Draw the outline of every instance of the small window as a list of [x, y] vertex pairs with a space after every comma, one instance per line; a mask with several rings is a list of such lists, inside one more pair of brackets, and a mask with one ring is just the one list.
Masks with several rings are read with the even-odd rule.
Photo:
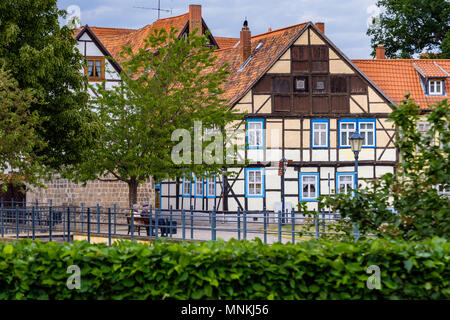
[[375, 147], [375, 121], [373, 120], [368, 121], [362, 120], [361, 119], [358, 123], [359, 128], [359, 132], [363, 137], [364, 138], [362, 146], [365, 147]]
[[349, 193], [351, 189], [355, 189], [355, 174], [353, 173], [337, 173], [337, 177], [336, 182], [337, 186], [336, 187], [337, 193], [345, 193], [345, 194]]
[[186, 178], [183, 178], [182, 185], [182, 196], [185, 197], [190, 197], [191, 193], [191, 181]]
[[88, 80], [91, 81], [99, 81], [104, 80], [104, 58], [102, 57], [87, 57], [87, 65], [85, 70], [85, 74], [88, 76]]
[[308, 91], [308, 77], [304, 76], [305, 77], [295, 77], [294, 80], [294, 91], [296, 92], [303, 93], [307, 93]]
[[316, 84], [316, 88], [314, 89], [320, 90], [324, 90], [325, 88], [324, 82], [322, 81], [317, 81]]
[[439, 195], [446, 195], [450, 197], [450, 188], [445, 188], [444, 185], [441, 184], [437, 186], [437, 190]]
[[246, 197], [264, 197], [264, 169], [261, 168], [255, 169], [246, 168]]
[[252, 119], [247, 121], [247, 138], [248, 148], [251, 149], [260, 149], [264, 148], [264, 139], [263, 135], [264, 131], [263, 128], [264, 120], [255, 119], [255, 120]]
[[214, 198], [216, 195], [216, 180], [215, 176], [206, 179], [207, 197], [210, 198]]
[[200, 198], [203, 197], [203, 183], [204, 185], [203, 179], [201, 179], [195, 178], [195, 191], [194, 195], [196, 198]]
[[328, 131], [329, 125], [328, 120], [312, 120], [312, 136], [311, 134], [312, 142], [312, 147], [315, 148], [328, 148]]
[[317, 201], [317, 199], [319, 195], [319, 174], [317, 173], [300, 173], [300, 201]]
[[350, 143], [349, 138], [355, 131], [357, 131], [356, 125], [356, 121], [354, 120], [347, 120], [343, 119], [345, 120], [340, 120], [339, 125], [340, 134], [339, 138], [340, 143], [340, 147], [350, 147]]
[[443, 95], [443, 81], [441, 80], [430, 80], [429, 83], [429, 94], [432, 95]]
[[295, 80], [296, 86], [296, 90], [303, 91], [301, 90], [305, 90], [306, 86], [305, 82], [307, 82], [303, 79], [297, 79]]

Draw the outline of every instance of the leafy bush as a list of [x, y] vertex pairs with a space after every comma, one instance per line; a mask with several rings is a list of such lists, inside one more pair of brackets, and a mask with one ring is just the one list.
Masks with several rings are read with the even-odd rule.
[[[152, 246], [130, 242], [119, 242], [109, 247], [102, 244], [90, 245], [86, 241], [60, 244], [26, 240], [10, 243], [0, 243], [0, 299], [446, 299], [450, 298], [449, 279], [449, 261], [450, 243], [443, 239], [435, 238], [422, 242], [400, 242], [379, 239], [369, 242], [337, 242], [314, 240], [293, 245], [276, 243], [270, 246], [257, 241], [225, 241], [179, 244], [158, 242]], [[377, 265], [381, 270], [381, 289], [367, 289], [366, 282], [370, 275], [366, 270], [369, 265]], [[77, 265], [81, 270], [81, 288], [69, 290], [67, 286], [67, 267]]]

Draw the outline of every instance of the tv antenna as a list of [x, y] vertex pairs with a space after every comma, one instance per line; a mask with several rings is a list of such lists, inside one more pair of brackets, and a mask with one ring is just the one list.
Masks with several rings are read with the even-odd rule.
[[167, 12], [171, 14], [172, 14], [172, 9], [168, 10], [169, 9], [161, 9], [160, 6], [160, 0], [158, 0], [158, 8], [153, 8], [138, 6], [133, 6], [133, 8], [135, 8], [147, 10], [153, 10], [158, 11], [158, 19], [160, 19], [160, 12], [162, 11]]

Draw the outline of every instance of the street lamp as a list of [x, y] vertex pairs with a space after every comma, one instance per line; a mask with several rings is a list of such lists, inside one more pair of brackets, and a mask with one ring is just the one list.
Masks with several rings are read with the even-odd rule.
[[355, 159], [355, 169], [356, 191], [358, 188], [358, 161], [359, 153], [361, 150], [364, 138], [360, 133], [354, 132], [349, 138], [352, 151], [353, 151]]
[[[361, 150], [364, 138], [360, 133], [354, 132], [349, 138], [352, 151], [353, 151], [355, 160], [355, 190], [358, 190], [358, 161], [359, 153]], [[359, 238], [359, 231], [356, 225], [357, 224], [353, 224], [355, 238]], [[358, 195], [356, 192], [356, 197], [358, 197]]]

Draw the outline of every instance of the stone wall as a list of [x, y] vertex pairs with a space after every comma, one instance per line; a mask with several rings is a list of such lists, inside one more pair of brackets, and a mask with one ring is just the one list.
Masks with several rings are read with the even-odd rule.
[[[33, 202], [37, 200], [41, 203], [48, 203], [51, 199], [54, 206], [64, 205], [78, 206], [82, 203], [86, 206], [94, 206], [98, 204], [104, 207], [111, 207], [115, 204], [121, 208], [125, 208], [129, 207], [128, 202], [128, 185], [122, 181], [114, 182], [106, 182], [97, 180], [88, 182], [85, 187], [81, 183], [77, 184], [71, 182], [66, 179], [55, 179], [45, 184], [47, 188], [28, 189], [26, 198], [27, 202]], [[154, 205], [155, 193], [153, 180], [151, 179], [138, 187], [138, 204], [148, 203]]]

